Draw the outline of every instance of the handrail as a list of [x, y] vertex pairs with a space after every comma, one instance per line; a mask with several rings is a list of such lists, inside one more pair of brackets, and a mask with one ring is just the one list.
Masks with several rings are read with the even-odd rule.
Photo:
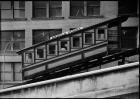
[[66, 35], [63, 35], [50, 40], [41, 42], [37, 44], [34, 44], [33, 46], [26, 48], [23, 49], [17, 52], [19, 54], [20, 54], [25, 51], [28, 50], [32, 49], [32, 48], [40, 46], [54, 41], [60, 39], [71, 36], [72, 35], [77, 34], [79, 32], [85, 31], [91, 29], [91, 28], [95, 28], [103, 25], [108, 24], [108, 27], [110, 27], [115, 24], [118, 24], [120, 22], [121, 23], [127, 20], [128, 18], [128, 16], [122, 16], [115, 18], [105, 21], [104, 22], [93, 25], [86, 27], [78, 29], [80, 30], [74, 31]]

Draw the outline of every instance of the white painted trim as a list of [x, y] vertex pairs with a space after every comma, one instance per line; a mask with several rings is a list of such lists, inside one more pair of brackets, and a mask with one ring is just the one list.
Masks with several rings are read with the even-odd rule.
[[21, 56], [17, 55], [13, 56], [0, 56], [0, 62], [21, 62]]

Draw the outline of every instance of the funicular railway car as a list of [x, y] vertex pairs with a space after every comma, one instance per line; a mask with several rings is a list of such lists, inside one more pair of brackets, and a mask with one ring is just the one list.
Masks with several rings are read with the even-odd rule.
[[40, 77], [43, 75], [47, 77], [47, 76], [52, 74], [55, 72], [59, 71], [59, 72], [69, 68], [70, 69], [74, 71], [74, 64], [79, 64], [85, 61], [85, 60], [96, 59], [100, 59], [101, 56], [105, 56], [113, 52], [121, 50], [119, 41], [121, 40], [121, 30], [120, 32], [121, 23], [127, 20], [129, 16], [122, 16], [117, 18], [116, 18], [100, 23], [91, 26], [85, 27], [80, 27], [70, 31], [66, 32], [50, 37], [50, 40], [39, 43], [32, 46], [28, 48], [23, 49], [17, 52], [17, 53], [22, 55], [22, 68], [23, 78], [24, 80], [35, 79]]

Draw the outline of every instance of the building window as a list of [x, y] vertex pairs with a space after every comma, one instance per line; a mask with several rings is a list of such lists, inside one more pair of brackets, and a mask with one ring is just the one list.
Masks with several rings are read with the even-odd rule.
[[62, 29], [49, 29], [47, 30], [34, 30], [33, 33], [33, 44], [36, 44], [40, 42], [49, 40], [49, 38], [55, 35], [62, 33]]
[[98, 1], [87, 1], [87, 16], [89, 16], [100, 15], [100, 2]]
[[75, 16], [79, 17], [86, 16], [95, 16], [100, 15], [100, 1], [70, 1], [70, 16]]
[[137, 15], [138, 13], [138, 4], [139, 6], [138, 0], [122, 0], [118, 1], [119, 5], [118, 3], [119, 8], [119, 12], [118, 10], [119, 15]]
[[4, 81], [2, 82], [7, 81], [21, 81], [22, 79], [22, 77], [21, 66], [22, 68], [21, 63], [0, 63], [0, 81]]
[[62, 15], [62, 2], [58, 1], [50, 1], [49, 12], [50, 12], [49, 15], [51, 17], [61, 17]]
[[25, 46], [25, 35], [24, 31], [1, 31], [0, 36], [0, 52], [4, 54], [6, 54], [12, 52], [17, 51], [24, 48]]
[[20, 63], [13, 63], [13, 69], [14, 77], [14, 81], [22, 81], [22, 64]]
[[34, 1], [33, 4], [33, 17], [36, 18], [46, 18], [57, 17], [61, 17], [62, 15], [62, 1]]
[[12, 19], [21, 18], [25, 18], [25, 1], [0, 1], [1, 5], [1, 18], [4, 19]]
[[1, 81], [13, 81], [13, 73], [12, 64], [10, 63], [0, 63], [1, 77]]
[[84, 1], [71, 1], [70, 4], [70, 15], [73, 16], [84, 16]]

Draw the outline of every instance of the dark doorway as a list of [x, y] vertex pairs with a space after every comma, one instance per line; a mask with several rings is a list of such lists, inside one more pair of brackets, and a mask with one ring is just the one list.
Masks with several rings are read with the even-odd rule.
[[136, 48], [137, 44], [137, 27], [122, 27], [121, 31], [122, 30], [121, 34], [122, 32], [121, 36], [122, 40], [121, 41], [121, 47], [124, 49], [132, 48]]

